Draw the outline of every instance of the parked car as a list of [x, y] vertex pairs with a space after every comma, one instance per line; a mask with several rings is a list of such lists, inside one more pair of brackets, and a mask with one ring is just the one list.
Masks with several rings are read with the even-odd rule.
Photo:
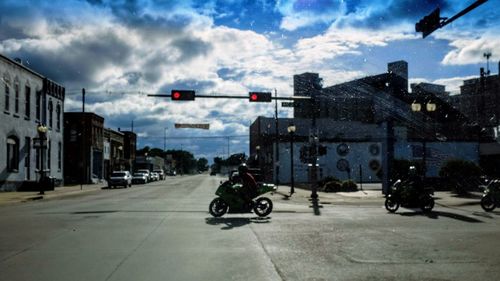
[[170, 176], [176, 176], [176, 171], [174, 170], [170, 170], [168, 174]]
[[152, 172], [151, 175], [151, 180], [154, 181], [158, 181], [159, 179], [159, 174], [155, 172]]
[[163, 170], [162, 169], [159, 169], [152, 171], [156, 173], [159, 175], [159, 180], [164, 180], [165, 178], [165, 174]]
[[136, 184], [137, 183], [142, 184], [146, 184], [148, 182], [148, 178], [146, 173], [140, 172], [136, 172], [135, 174], [134, 172], [132, 179], [132, 183]]
[[141, 173], [145, 173], [147, 176], [147, 181], [150, 182], [152, 181], [151, 176], [151, 172], [147, 169], [139, 169], [135, 172]]
[[132, 185], [132, 177], [129, 171], [115, 171], [109, 176], [108, 183], [108, 188], [111, 188], [117, 186], [123, 186], [124, 188], [131, 187]]

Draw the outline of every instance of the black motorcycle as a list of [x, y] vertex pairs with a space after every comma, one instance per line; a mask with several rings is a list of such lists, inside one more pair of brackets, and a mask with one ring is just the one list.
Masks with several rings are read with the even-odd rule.
[[385, 203], [385, 207], [388, 211], [392, 213], [396, 212], [401, 205], [405, 206], [414, 205], [418, 205], [423, 212], [430, 212], [433, 208], [435, 203], [433, 196], [432, 197], [433, 192], [432, 188], [424, 188], [421, 192], [417, 192], [415, 188], [408, 183], [404, 183], [400, 180], [397, 180], [391, 187], [390, 193], [386, 197]]
[[481, 206], [485, 211], [489, 212], [493, 211], [496, 207], [500, 205], [500, 181], [498, 180], [494, 180], [489, 183], [484, 190], [484, 192], [483, 196], [481, 200]]

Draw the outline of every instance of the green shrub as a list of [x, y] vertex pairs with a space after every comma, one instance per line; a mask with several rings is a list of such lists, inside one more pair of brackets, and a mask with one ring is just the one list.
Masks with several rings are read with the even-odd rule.
[[336, 180], [337, 181], [332, 181], [328, 182], [324, 185], [323, 190], [326, 192], [337, 192], [341, 191], [342, 187], [342, 185], [340, 181]]
[[354, 192], [358, 190], [357, 185], [353, 180], [347, 180], [343, 182], [342, 183], [342, 188], [341, 188], [343, 192]]
[[324, 188], [327, 183], [330, 182], [334, 181], [339, 182], [341, 181], [337, 178], [333, 176], [328, 176], [322, 179], [317, 182], [317, 186], [320, 188]]

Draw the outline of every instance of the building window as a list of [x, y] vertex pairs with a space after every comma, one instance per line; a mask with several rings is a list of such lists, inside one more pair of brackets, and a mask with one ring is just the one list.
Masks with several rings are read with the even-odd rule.
[[36, 94], [36, 119], [38, 122], [41, 118], [41, 91], [37, 91]]
[[14, 108], [14, 113], [17, 114], [19, 113], [19, 82], [17, 81], [15, 81], [14, 86], [15, 101]]
[[4, 79], [5, 84], [5, 106], [4, 110], [8, 112], [10, 107], [10, 88], [8, 84], [8, 81], [5, 81], [7, 79]]
[[17, 138], [12, 136], [7, 138], [7, 170], [10, 172], [18, 172], [19, 160], [19, 142]]
[[25, 86], [25, 115], [26, 119], [30, 119], [30, 110], [31, 94], [31, 90], [29, 86]]
[[60, 141], [58, 144], [58, 171], [61, 171], [62, 167], [62, 144]]
[[56, 126], [57, 130], [60, 130], [61, 126], [61, 107], [59, 103], [56, 106]]
[[26, 174], [25, 178], [28, 180], [30, 180], [31, 167], [31, 138], [29, 137], [25, 137], [25, 165], [24, 165], [26, 169], [25, 170]]
[[49, 100], [48, 108], [49, 114], [49, 127], [52, 128], [53, 122], [53, 107], [52, 100]]
[[51, 168], [51, 142], [50, 140], [46, 141], [48, 142], [47, 159], [47, 168], [50, 172]]

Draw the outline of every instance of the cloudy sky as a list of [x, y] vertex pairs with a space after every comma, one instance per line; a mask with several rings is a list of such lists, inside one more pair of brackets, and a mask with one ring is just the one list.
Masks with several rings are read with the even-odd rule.
[[[384, 72], [389, 61], [406, 60], [409, 64], [410, 82], [421, 81], [434, 82], [447, 85], [447, 91], [456, 92], [463, 79], [478, 75], [480, 67], [485, 66], [484, 52], [491, 52], [491, 71], [497, 74], [500, 55], [500, 0], [491, 0], [425, 39], [414, 32], [414, 23], [439, 5], [442, 17], [450, 17], [475, 1], [441, 0], [376, 0], [297, 0], [291, 1], [269, 0], [186, 1], [154, 0], [122, 1], [100, 0], [56, 0], [46, 1], [0, 0], [0, 53], [12, 58], [21, 57], [26, 65], [65, 86], [67, 93], [65, 104], [66, 111], [76, 111], [81, 109], [81, 87], [87, 90], [87, 109], [105, 117], [105, 127], [129, 130], [134, 119], [134, 130], [139, 136], [139, 148], [146, 145], [163, 148], [165, 131], [168, 137], [191, 137], [183, 139], [167, 139], [167, 148], [191, 150], [197, 157], [212, 157], [227, 154], [227, 139], [192, 137], [231, 136], [230, 153], [248, 152], [248, 126], [259, 116], [272, 116], [274, 109], [270, 104], [250, 104], [245, 100], [199, 99], [193, 102], [173, 102], [165, 98], [150, 98], [144, 94], [169, 94], [171, 89], [193, 89], [202, 94], [224, 94], [245, 95], [251, 90], [277, 91], [281, 97], [293, 93], [293, 75], [305, 72], [318, 72], [326, 86]], [[174, 129], [174, 123], [210, 123], [210, 130]], [[291, 109], [279, 107], [280, 116], [291, 116]]]

